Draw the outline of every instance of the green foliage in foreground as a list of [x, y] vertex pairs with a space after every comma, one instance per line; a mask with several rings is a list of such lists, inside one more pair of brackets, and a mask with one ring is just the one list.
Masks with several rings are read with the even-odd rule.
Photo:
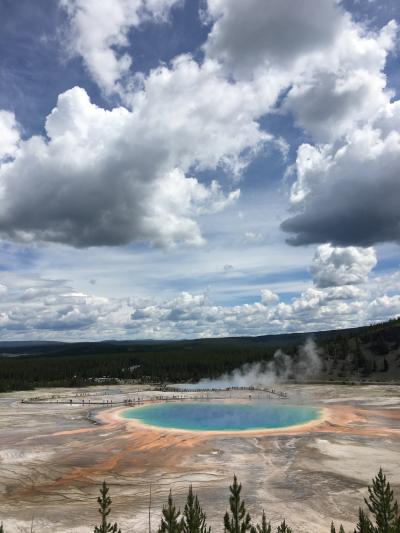
[[172, 493], [170, 490], [167, 505], [163, 507], [162, 514], [161, 523], [157, 533], [181, 533], [182, 529], [180, 519], [179, 521], [180, 512], [181, 511], [177, 510], [173, 502]]
[[193, 494], [192, 486], [190, 486], [185, 507], [181, 524], [182, 529], [182, 533], [211, 533], [211, 528], [207, 527], [206, 520], [206, 515], [200, 505], [197, 495]]
[[[372, 481], [372, 485], [368, 486], [368, 498], [363, 499], [371, 516], [367, 515], [363, 509], [359, 508], [359, 519], [354, 533], [400, 533], [400, 518], [397, 500], [395, 502], [393, 491], [381, 468], [377, 475]], [[335, 527], [332, 522], [331, 533], [336, 533]], [[338, 533], [345, 533], [341, 525]]]
[[108, 516], [111, 511], [111, 506], [112, 500], [108, 494], [109, 490], [104, 480], [102, 486], [100, 490], [100, 495], [97, 500], [99, 506], [98, 510], [101, 516], [101, 524], [94, 529], [94, 533], [121, 533], [121, 531], [116, 523], [112, 524], [108, 522]]
[[244, 500], [241, 500], [241, 493], [242, 485], [238, 483], [235, 474], [232, 487], [230, 485], [230, 492], [231, 494], [229, 499], [230, 507], [230, 515], [227, 511], [224, 518], [224, 528], [227, 533], [245, 533], [252, 530], [251, 522], [251, 518], [248, 512], [246, 512], [245, 504]]
[[[366, 510], [359, 508], [357, 525], [353, 533], [400, 533], [400, 517], [398, 504], [394, 497], [393, 491], [381, 468], [377, 475], [372, 481], [372, 485], [368, 486], [368, 498], [365, 498]], [[190, 486], [183, 514], [176, 508], [171, 490], [168, 497], [167, 504], [163, 506], [161, 521], [157, 533], [211, 533], [211, 527], [207, 526], [206, 515], [201, 506], [197, 496], [193, 492], [192, 486]], [[253, 524], [241, 495], [242, 486], [234, 475], [233, 483], [230, 487], [229, 508], [223, 519], [224, 533], [273, 533], [271, 525], [267, 520], [265, 512], [263, 511], [260, 524]], [[104, 480], [100, 491], [100, 495], [97, 500], [102, 523], [94, 528], [94, 533], [121, 533], [117, 523], [113, 524], [107, 521], [111, 511], [112, 500], [109, 495], [109, 489]], [[284, 521], [276, 528], [276, 533], [297, 533]], [[341, 524], [338, 530], [332, 521], [330, 528], [330, 533], [346, 533]], [[6, 533], [1, 523], [0, 525], [0, 533]]]
[[[397, 501], [395, 501], [393, 491], [381, 468], [376, 477], [372, 480], [372, 484], [368, 488], [368, 496], [365, 500], [368, 514], [361, 508], [359, 509], [358, 520], [354, 533], [400, 533], [400, 515]], [[190, 486], [183, 514], [176, 507], [170, 490], [167, 503], [163, 508], [161, 522], [157, 533], [211, 533], [211, 528], [206, 523], [206, 515], [201, 506], [197, 496], [193, 494], [192, 486]], [[272, 533], [272, 528], [266, 517], [265, 511], [263, 511], [260, 524], [253, 524], [251, 517], [241, 496], [242, 486], [234, 475], [233, 483], [230, 487], [229, 508], [223, 519], [224, 533]], [[276, 529], [276, 533], [296, 533], [284, 520]], [[344, 527], [340, 525], [338, 531], [332, 521], [329, 533], [345, 533]], [[102, 531], [96, 528], [95, 533]], [[104, 491], [105, 483], [100, 491]], [[118, 531], [116, 529], [104, 531]]]
[[255, 528], [253, 528], [252, 533], [272, 533], [271, 525], [269, 522], [267, 523], [266, 515], [264, 509], [262, 515], [261, 525], [257, 524]]

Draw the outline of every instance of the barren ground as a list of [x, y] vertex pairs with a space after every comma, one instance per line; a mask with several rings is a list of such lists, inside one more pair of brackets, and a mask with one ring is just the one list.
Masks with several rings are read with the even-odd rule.
[[[368, 483], [382, 465], [399, 497], [400, 486], [400, 387], [392, 385], [360, 386], [320, 385], [298, 386], [291, 385], [284, 388], [288, 393], [290, 403], [302, 402], [327, 408], [327, 419], [312, 427], [267, 433], [237, 434], [207, 434], [150, 429], [118, 420], [115, 403], [126, 397], [153, 397], [159, 394], [132, 386], [98, 387], [83, 389], [49, 389], [0, 395], [0, 518], [7, 533], [32, 530], [43, 532], [91, 532], [98, 519], [96, 497], [103, 478], [110, 484], [113, 503], [112, 519], [117, 520], [123, 532], [148, 532], [148, 504], [150, 483], [152, 487], [152, 529], [156, 530], [161, 509], [171, 487], [178, 505], [183, 507], [188, 485], [192, 483], [207, 513], [214, 532], [223, 532], [222, 519], [228, 503], [228, 487], [235, 472], [243, 485], [243, 494], [252, 516], [259, 518], [263, 508], [274, 525], [284, 516], [297, 533], [328, 533], [331, 520], [341, 521], [348, 530], [353, 526]], [[71, 405], [59, 402], [21, 403], [22, 399], [52, 395], [76, 402]]]

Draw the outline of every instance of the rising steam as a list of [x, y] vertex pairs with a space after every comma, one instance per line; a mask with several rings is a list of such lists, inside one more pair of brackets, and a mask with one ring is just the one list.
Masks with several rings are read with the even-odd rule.
[[191, 388], [200, 389], [223, 389], [233, 387], [252, 387], [261, 388], [284, 382], [293, 377], [298, 381], [304, 381], [318, 375], [322, 368], [321, 351], [316, 345], [312, 338], [308, 338], [303, 346], [300, 347], [295, 355], [291, 356], [287, 355], [280, 349], [275, 352], [272, 360], [268, 362], [259, 362], [250, 364], [246, 364], [230, 373], [226, 373], [216, 379], [202, 379], [198, 383], [191, 385]]

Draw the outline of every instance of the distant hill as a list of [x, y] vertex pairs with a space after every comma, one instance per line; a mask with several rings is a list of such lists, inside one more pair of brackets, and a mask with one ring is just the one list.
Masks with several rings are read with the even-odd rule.
[[306, 338], [312, 336], [322, 350], [322, 372], [314, 378], [319, 380], [344, 381], [358, 380], [381, 381], [400, 381], [400, 318], [383, 323], [349, 329], [259, 336], [255, 337], [236, 337], [173, 341], [114, 341], [66, 343], [58, 342], [0, 342], [0, 391], [29, 388], [40, 386], [77, 386], [95, 383], [96, 379], [105, 377], [111, 380], [135, 380], [143, 382], [169, 382], [196, 381], [204, 377], [214, 378], [248, 363], [271, 360], [276, 350], [281, 347], [290, 357], [296, 357], [297, 348], [305, 342]]
[[53, 341], [26, 341], [0, 341], [0, 350], [9, 349], [7, 348], [16, 349], [27, 348], [29, 349], [55, 346], [59, 346], [67, 343], [62, 342]]

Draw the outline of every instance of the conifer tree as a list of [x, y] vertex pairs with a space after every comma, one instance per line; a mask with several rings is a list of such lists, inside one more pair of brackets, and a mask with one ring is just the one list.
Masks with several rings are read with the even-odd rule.
[[257, 524], [256, 526], [251, 529], [251, 533], [270, 533], [272, 532], [271, 528], [271, 524], [267, 521], [265, 513], [263, 509], [261, 525]]
[[372, 481], [372, 486], [368, 487], [369, 497], [364, 501], [375, 520], [376, 526], [375, 530], [379, 533], [400, 533], [400, 519], [397, 501], [394, 501], [393, 491], [383, 472], [381, 467], [377, 475]]
[[293, 533], [291, 528], [289, 528], [284, 520], [278, 527], [277, 532], [278, 533]]
[[97, 500], [99, 506], [98, 510], [101, 516], [101, 522], [100, 526], [96, 526], [93, 533], [121, 533], [121, 531], [118, 527], [117, 523], [112, 524], [108, 522], [108, 517], [111, 511], [111, 505], [112, 501], [109, 495], [108, 496], [109, 489], [104, 480], [102, 486], [100, 490], [100, 495]]
[[339, 529], [339, 533], [345, 533], [344, 529], [342, 524], [341, 524]]
[[374, 533], [375, 530], [371, 522], [367, 516], [361, 508], [359, 510], [359, 520], [356, 527], [355, 532], [356, 533]]
[[211, 533], [211, 528], [207, 527], [206, 522], [206, 515], [200, 505], [197, 495], [194, 496], [193, 493], [192, 485], [190, 485], [186, 503], [185, 506], [181, 523], [181, 528], [182, 533]]
[[4, 530], [2, 522], [0, 525], [0, 533], [4, 533]]
[[231, 515], [227, 511], [224, 518], [224, 527], [226, 533], [245, 533], [252, 530], [250, 514], [246, 510], [244, 500], [241, 500], [240, 493], [241, 493], [242, 485], [238, 483], [236, 475], [234, 475], [233, 483], [230, 487], [231, 494], [229, 499]]
[[336, 529], [334, 524], [332, 520], [331, 524], [330, 533], [336, 533]]
[[168, 504], [165, 506], [163, 506], [161, 523], [157, 533], [182, 533], [182, 527], [179, 518], [180, 514], [180, 510], [177, 510], [174, 504], [172, 496], [172, 492], [170, 491], [168, 499]]

